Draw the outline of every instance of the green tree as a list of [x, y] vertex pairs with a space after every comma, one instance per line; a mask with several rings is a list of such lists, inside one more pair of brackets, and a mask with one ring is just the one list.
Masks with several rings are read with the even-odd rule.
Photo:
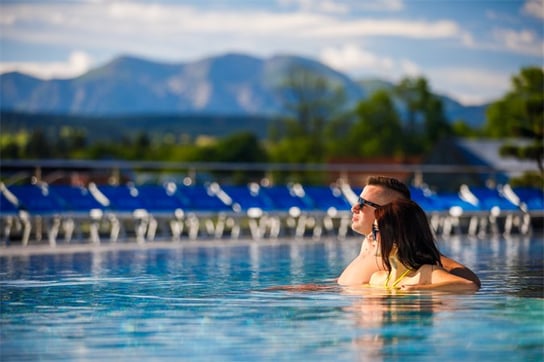
[[520, 73], [512, 77], [511, 90], [502, 98], [490, 106], [486, 114], [487, 118], [484, 130], [487, 135], [498, 138], [515, 137], [526, 140], [523, 143], [507, 141], [500, 150], [502, 156], [510, 156], [526, 160], [534, 160], [537, 165], [539, 172], [526, 174], [518, 179], [512, 180], [512, 184], [529, 184], [540, 187], [544, 186], [544, 167], [543, 163], [544, 155], [544, 71], [538, 67], [521, 68]]
[[219, 178], [228, 178], [230, 182], [237, 184], [241, 184], [257, 180], [257, 181], [265, 175], [262, 171], [248, 171], [244, 169], [238, 169], [235, 164], [265, 163], [268, 159], [266, 151], [260, 143], [258, 139], [253, 133], [247, 132], [243, 132], [228, 136], [211, 145], [200, 147], [194, 155], [195, 158], [189, 161], [196, 161], [219, 162], [230, 163], [233, 165], [233, 169], [226, 172], [214, 172], [215, 176]]
[[[337, 84], [332, 80], [309, 68], [301, 66], [294, 66], [287, 72], [287, 76], [280, 84], [278, 92], [284, 101], [284, 107], [289, 115], [277, 121], [270, 129], [269, 146], [270, 159], [274, 162], [297, 163], [321, 163], [327, 158], [327, 146], [332, 140], [325, 140], [325, 134], [330, 133], [329, 123], [339, 118], [345, 110], [346, 97], [342, 86]], [[293, 178], [299, 181], [313, 181], [300, 179], [301, 174], [292, 173]]]
[[454, 134], [445, 116], [441, 99], [431, 93], [426, 79], [422, 77], [417, 78], [405, 78], [396, 86], [394, 91], [406, 108], [405, 137], [405, 151], [409, 154], [420, 154], [429, 151], [433, 145], [443, 137]]
[[346, 141], [351, 134], [355, 116], [350, 112], [333, 119], [327, 123], [324, 129], [324, 136], [326, 151], [326, 158], [332, 158], [340, 156], [353, 156], [349, 149]]
[[217, 150], [218, 156], [217, 161], [222, 162], [255, 163], [267, 162], [267, 156], [266, 152], [255, 135], [249, 132], [241, 132], [243, 133], [234, 134], [219, 141], [217, 145]]
[[14, 142], [10, 142], [4, 145], [3, 145], [0, 151], [0, 157], [6, 159], [16, 159], [20, 158], [21, 154], [21, 150], [18, 144]]
[[472, 128], [466, 121], [462, 120], [457, 120], [452, 123], [451, 128], [452, 131], [455, 136], [460, 137], [476, 137], [481, 136], [483, 131], [479, 128]]
[[25, 151], [25, 156], [29, 158], [39, 158], [37, 159], [49, 158], [53, 156], [53, 148], [44, 130], [39, 127], [31, 132]]
[[87, 144], [86, 134], [84, 129], [79, 129], [67, 126], [60, 127], [57, 142], [55, 142], [55, 153], [64, 158], [70, 158], [81, 150], [84, 149]]
[[138, 133], [133, 142], [129, 142], [133, 145], [130, 146], [132, 151], [130, 153], [130, 157], [135, 160], [143, 160], [152, 158], [151, 151], [151, 141], [148, 134], [142, 131]]
[[403, 78], [394, 90], [396, 95], [403, 101], [406, 108], [407, 116], [407, 130], [409, 134], [415, 135], [418, 130], [418, 119], [421, 118], [421, 112], [425, 108], [425, 104], [430, 95], [426, 79], [421, 77], [417, 78]]
[[399, 137], [402, 133], [402, 128], [400, 120], [395, 108], [390, 94], [384, 90], [379, 90], [372, 95], [368, 100], [361, 101], [358, 105], [355, 112], [358, 120], [353, 126], [346, 140], [348, 150], [352, 155], [361, 156], [378, 156], [385, 155], [390, 156], [399, 155], [402, 151], [402, 142], [399, 142]]
[[285, 109], [292, 114], [293, 118], [297, 120], [299, 125], [298, 129], [299, 135], [312, 136], [318, 136], [322, 130], [324, 123], [332, 118], [345, 104], [345, 94], [343, 89], [340, 85], [335, 85], [328, 79], [311, 69], [301, 66], [293, 66], [287, 73], [287, 75], [280, 87], [280, 91], [283, 96]]
[[87, 159], [125, 159], [119, 152], [119, 147], [115, 144], [111, 142], [99, 141], [101, 142], [96, 142], [86, 149], [84, 153], [79, 155], [80, 158]]
[[453, 134], [453, 130], [446, 117], [443, 108], [443, 104], [441, 100], [435, 96], [433, 94], [428, 100], [425, 106], [424, 113], [425, 118], [424, 123], [424, 132], [427, 150], [437, 141]]

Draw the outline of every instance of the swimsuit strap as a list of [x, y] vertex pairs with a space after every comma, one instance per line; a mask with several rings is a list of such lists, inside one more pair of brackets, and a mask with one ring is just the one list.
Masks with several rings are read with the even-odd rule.
[[[396, 281], [392, 284], [391, 289], [396, 288], [397, 284], [412, 270], [408, 269], [399, 277], [399, 278], [395, 280]], [[384, 285], [387, 289], [388, 287], [388, 285], [387, 285], [390, 279], [391, 273], [392, 272], [389, 272]]]

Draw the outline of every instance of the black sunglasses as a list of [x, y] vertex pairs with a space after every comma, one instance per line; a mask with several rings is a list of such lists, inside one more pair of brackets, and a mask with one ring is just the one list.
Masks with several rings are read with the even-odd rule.
[[357, 204], [361, 210], [365, 205], [366, 205], [370, 206], [374, 208], [378, 208], [382, 206], [381, 205], [374, 203], [364, 199], [361, 197], [359, 197], [357, 203]]

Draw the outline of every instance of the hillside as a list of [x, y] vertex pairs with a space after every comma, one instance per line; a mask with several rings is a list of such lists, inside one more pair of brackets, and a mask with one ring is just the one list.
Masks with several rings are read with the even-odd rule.
[[[380, 87], [386, 87], [391, 84], [380, 80], [354, 81], [347, 76], [313, 60], [295, 56], [276, 56], [264, 59], [241, 54], [227, 54], [187, 63], [160, 63], [123, 55], [74, 79], [42, 80], [18, 73], [8, 73], [0, 75], [1, 93], [1, 107], [3, 111], [30, 113], [70, 115], [93, 117], [110, 117], [148, 115], [162, 115], [251, 116], [266, 117], [283, 113], [285, 108], [280, 89], [292, 70], [301, 67], [312, 70], [326, 79], [332, 85], [343, 87], [350, 107]], [[444, 97], [446, 114], [451, 121], [462, 118], [469, 124], [475, 126], [481, 125], [484, 120], [485, 106], [465, 107], [451, 98]]]
[[278, 113], [282, 111], [282, 101], [277, 93], [280, 84], [291, 69], [299, 66], [311, 69], [326, 77], [331, 83], [338, 84], [347, 90], [349, 99], [360, 99], [363, 95], [361, 88], [344, 75], [311, 60], [297, 57], [278, 56], [264, 60], [240, 54], [228, 54], [191, 63], [170, 64], [156, 63], [132, 57], [120, 57], [105, 65], [74, 79], [42, 81], [19, 73], [7, 73], [0, 76], [2, 91], [2, 110], [33, 112], [47, 112], [59, 114], [101, 115], [166, 114], [219, 114], [238, 115]]
[[46, 114], [35, 114], [1, 111], [1, 119], [2, 133], [11, 134], [24, 130], [40, 129], [55, 140], [60, 129], [68, 127], [72, 129], [84, 130], [87, 140], [91, 142], [100, 141], [118, 142], [124, 138], [132, 138], [141, 133], [146, 133], [149, 137], [162, 139], [169, 134], [177, 139], [184, 138], [193, 139], [200, 135], [220, 137], [242, 132], [250, 132], [261, 138], [265, 138], [269, 129], [270, 119], [263, 117], [241, 115], [237, 116], [205, 115], [139, 115], [117, 116], [89, 116]]

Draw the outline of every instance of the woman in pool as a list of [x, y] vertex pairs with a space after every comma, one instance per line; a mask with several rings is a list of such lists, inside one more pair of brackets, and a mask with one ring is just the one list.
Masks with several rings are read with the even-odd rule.
[[475, 291], [479, 288], [474, 282], [454, 275], [444, 270], [440, 261], [440, 253], [436, 245], [434, 236], [431, 230], [425, 213], [418, 204], [412, 201], [399, 199], [383, 206], [376, 208], [375, 213], [376, 220], [370, 237], [375, 239], [379, 244], [378, 249], [381, 253], [385, 271], [378, 271], [372, 274], [369, 284], [374, 287], [384, 287], [390, 289], [413, 290], [421, 290], [428, 289], [446, 291]]

